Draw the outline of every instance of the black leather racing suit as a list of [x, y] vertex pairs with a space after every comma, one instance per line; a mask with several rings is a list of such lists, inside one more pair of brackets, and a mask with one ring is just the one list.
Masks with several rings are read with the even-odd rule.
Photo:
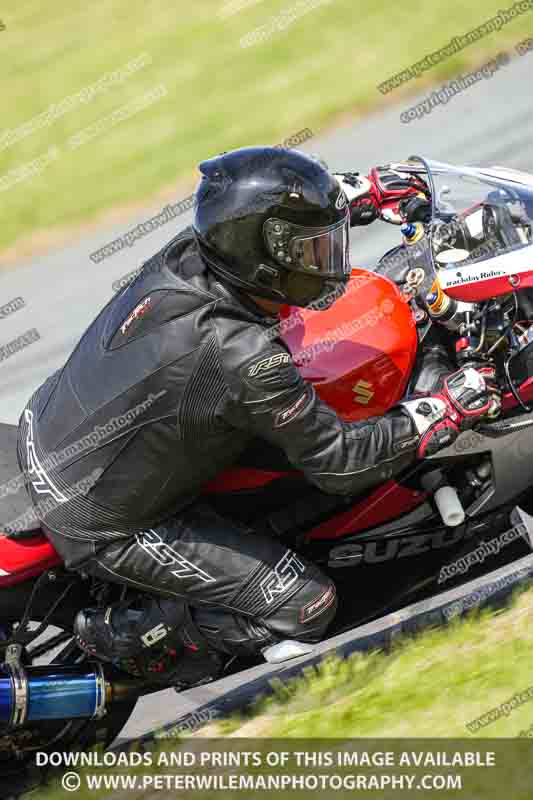
[[201, 486], [235, 461], [253, 438], [261, 437], [284, 451], [290, 462], [324, 493], [352, 494], [392, 476], [414, 459], [418, 438], [408, 415], [399, 409], [361, 423], [346, 424], [318, 396], [297, 370], [285, 345], [276, 335], [275, 320], [262, 316], [253, 303], [222, 285], [203, 263], [192, 230], [188, 228], [145, 264], [137, 278], [107, 304], [83, 336], [67, 362], [32, 397], [20, 420], [19, 461], [43, 528], [69, 567], [170, 598], [186, 597], [199, 617], [214, 606], [226, 611], [226, 624], [205, 625], [215, 641], [267, 641], [271, 635], [312, 640], [321, 637], [335, 610], [335, 592], [330, 580], [312, 565], [274, 541], [223, 520], [197, 500]]

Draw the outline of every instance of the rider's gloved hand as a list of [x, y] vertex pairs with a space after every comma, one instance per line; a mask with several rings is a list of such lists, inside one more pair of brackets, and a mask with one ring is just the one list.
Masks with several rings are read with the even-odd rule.
[[494, 415], [494, 397], [497, 391], [494, 381], [494, 370], [488, 366], [478, 370], [471, 367], [465, 367], [445, 378], [439, 391], [434, 394], [406, 401], [399, 405], [410, 414], [419, 435], [418, 456], [422, 458], [430, 456], [453, 443], [461, 432], [472, 427], [484, 418]]
[[486, 383], [489, 399], [489, 408], [486, 415], [487, 419], [493, 419], [500, 415], [502, 404], [502, 392], [496, 380], [496, 372], [494, 368], [488, 365], [483, 367], [476, 367], [477, 371], [482, 375]]
[[351, 226], [358, 226], [367, 225], [376, 220], [380, 215], [379, 197], [375, 187], [368, 177], [361, 176], [357, 173], [350, 172], [335, 175], [346, 195], [348, 200], [350, 212]]
[[335, 174], [348, 199], [352, 226], [359, 225], [366, 225], [379, 218], [395, 224], [401, 224], [406, 221], [400, 210], [400, 203], [411, 198], [426, 198], [430, 195], [426, 185], [419, 177], [407, 174], [403, 175], [396, 172], [387, 167], [374, 167], [367, 176], [361, 176], [355, 172]]

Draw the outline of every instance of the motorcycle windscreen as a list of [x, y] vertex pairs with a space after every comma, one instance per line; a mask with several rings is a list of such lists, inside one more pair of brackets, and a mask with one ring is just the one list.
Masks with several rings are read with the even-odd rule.
[[427, 162], [430, 172], [433, 201], [433, 213], [430, 231], [432, 259], [436, 270], [465, 267], [486, 262], [489, 269], [492, 262], [502, 264], [500, 257], [514, 252], [511, 270], [533, 270], [533, 176], [499, 167], [491, 168], [464, 167], [458, 168], [436, 162]]

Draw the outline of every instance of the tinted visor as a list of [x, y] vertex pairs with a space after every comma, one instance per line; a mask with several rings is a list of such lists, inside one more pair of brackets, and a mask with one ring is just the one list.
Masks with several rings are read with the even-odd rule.
[[349, 232], [350, 224], [348, 213], [344, 220], [327, 227], [315, 228], [299, 226], [278, 219], [269, 219], [265, 224], [265, 237], [270, 253], [276, 261], [289, 269], [323, 277], [343, 280], [350, 274], [349, 253]]

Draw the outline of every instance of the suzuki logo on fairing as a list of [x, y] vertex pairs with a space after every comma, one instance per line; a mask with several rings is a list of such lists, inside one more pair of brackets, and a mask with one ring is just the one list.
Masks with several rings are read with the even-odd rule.
[[474, 528], [467, 529], [462, 526], [459, 528], [439, 530], [435, 533], [416, 533], [410, 536], [372, 540], [358, 543], [348, 542], [332, 548], [329, 554], [328, 566], [334, 568], [357, 566], [362, 564], [374, 566], [397, 559], [419, 556], [426, 553], [452, 547], [462, 540], [466, 541], [474, 535]]
[[271, 604], [277, 596], [281, 595], [293, 585], [300, 575], [304, 573], [306, 567], [293, 551], [288, 550], [275, 566], [270, 574], [261, 582], [260, 587], [267, 604]]
[[29, 476], [35, 476], [36, 479], [31, 479], [31, 484], [35, 491], [40, 494], [51, 494], [58, 503], [67, 502], [67, 498], [58, 490], [43, 468], [39, 461], [35, 451], [33, 428], [33, 413], [29, 409], [25, 409], [25, 420], [28, 424], [28, 431], [26, 439], [27, 462], [28, 466], [27, 471]]
[[137, 542], [142, 548], [142, 549], [162, 566], [173, 566], [177, 565], [179, 568], [172, 571], [173, 575], [181, 579], [192, 578], [196, 578], [204, 582], [213, 582], [216, 580], [199, 567], [191, 562], [181, 555], [168, 544], [162, 540], [161, 536], [151, 528], [150, 530], [135, 535]]
[[372, 389], [372, 384], [368, 382], [363, 380], [359, 380], [353, 387], [353, 392], [355, 393], [354, 402], [361, 403], [359, 404], [367, 405], [373, 397], [375, 393]]

